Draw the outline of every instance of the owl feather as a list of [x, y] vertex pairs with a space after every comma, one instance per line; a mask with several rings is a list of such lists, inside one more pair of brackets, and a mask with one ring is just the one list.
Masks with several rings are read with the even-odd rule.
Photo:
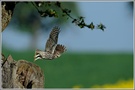
[[58, 36], [60, 32], [60, 28], [55, 26], [50, 33], [50, 34], [45, 46], [45, 51], [42, 51], [37, 49], [35, 52], [35, 57], [34, 55], [35, 61], [39, 59], [46, 59], [50, 60], [60, 57], [62, 53], [64, 53], [66, 51], [66, 47], [63, 45], [57, 44], [58, 40]]

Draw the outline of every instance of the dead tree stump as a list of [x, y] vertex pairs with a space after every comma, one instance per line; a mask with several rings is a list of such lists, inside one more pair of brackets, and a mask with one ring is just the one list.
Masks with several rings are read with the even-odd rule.
[[33, 88], [44, 88], [44, 76], [42, 71], [40, 67], [32, 63], [25, 60], [21, 60], [15, 61], [10, 54], [8, 57], [9, 58], [5, 58], [3, 54], [2, 56], [2, 67], [1, 65], [2, 69], [2, 87], [5, 88], [30, 88], [28, 89]]

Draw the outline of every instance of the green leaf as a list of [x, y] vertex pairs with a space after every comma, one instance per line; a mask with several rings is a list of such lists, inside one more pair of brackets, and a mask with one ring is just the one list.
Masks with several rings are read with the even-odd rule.
[[106, 27], [101, 23], [98, 25], [98, 29], [101, 29], [103, 32], [104, 30]]
[[93, 23], [92, 21], [88, 27], [92, 29], [92, 31], [95, 27], [95, 25]]

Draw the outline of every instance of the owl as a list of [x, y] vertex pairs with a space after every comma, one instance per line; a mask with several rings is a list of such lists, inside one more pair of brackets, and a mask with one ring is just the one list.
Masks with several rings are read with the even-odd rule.
[[41, 59], [52, 60], [61, 56], [61, 54], [65, 52], [66, 51], [66, 47], [64, 45], [58, 44], [57, 45], [58, 40], [58, 36], [60, 32], [60, 28], [56, 26], [52, 29], [52, 30], [46, 43], [45, 47], [45, 51], [39, 50], [37, 49], [35, 52], [34, 61], [39, 60], [37, 59]]

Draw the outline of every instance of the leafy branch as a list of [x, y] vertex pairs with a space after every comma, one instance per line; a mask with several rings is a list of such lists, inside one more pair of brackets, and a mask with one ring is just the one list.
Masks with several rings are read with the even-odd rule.
[[80, 27], [81, 28], [82, 28], [86, 27], [91, 29], [92, 30], [96, 28], [101, 30], [104, 31], [105, 27], [106, 29], [105, 25], [104, 25], [101, 23], [97, 25], [94, 25], [92, 21], [90, 24], [86, 24], [84, 20], [84, 18], [85, 17], [81, 16], [77, 18], [73, 18], [71, 15], [71, 10], [67, 9], [68, 8], [63, 8], [61, 4], [61, 2], [56, 1], [58, 2], [53, 2], [47, 1], [49, 2], [32, 2], [33, 6], [36, 8], [39, 13], [41, 17], [48, 17], [46, 16], [52, 17], [56, 17], [57, 19], [58, 15], [57, 11], [51, 8], [50, 10], [50, 8], [45, 10], [44, 11], [39, 9], [41, 7], [46, 6], [50, 6], [54, 5], [55, 6], [61, 10], [63, 18], [65, 16], [66, 16], [71, 19], [72, 19], [72, 23], [74, 23]]

